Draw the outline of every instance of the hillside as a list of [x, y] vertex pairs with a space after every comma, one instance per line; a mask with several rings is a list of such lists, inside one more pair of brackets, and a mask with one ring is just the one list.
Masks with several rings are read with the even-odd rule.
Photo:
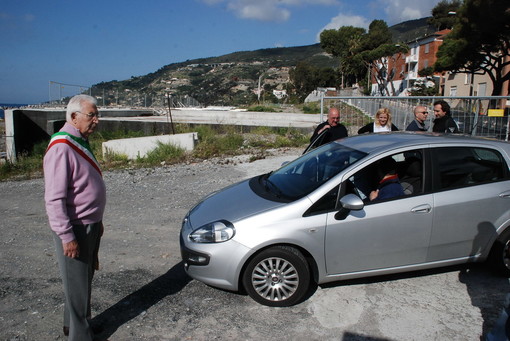
[[339, 64], [336, 59], [324, 53], [319, 44], [314, 45], [283, 48], [272, 48], [249, 51], [235, 52], [221, 56], [196, 59], [167, 65], [152, 73], [122, 81], [104, 82], [94, 85], [92, 89], [93, 93], [105, 94], [105, 104], [112, 104], [145, 105], [144, 101], [149, 101], [148, 105], [166, 105], [164, 94], [171, 93], [174, 99], [185, 96], [194, 98], [203, 105], [219, 105], [246, 104], [253, 103], [257, 97], [255, 92], [258, 88], [258, 80], [262, 75], [261, 86], [282, 89], [289, 81], [289, 70], [301, 61], [305, 61], [317, 67], [335, 67]]
[[423, 18], [414, 20], [406, 21], [390, 27], [389, 28], [392, 33], [394, 42], [408, 42], [421, 37], [434, 33], [436, 30], [433, 26], [428, 24], [427, 21], [430, 17]]
[[[260, 79], [260, 88], [267, 91], [263, 95], [272, 97], [272, 90], [285, 90], [289, 85], [289, 71], [300, 62], [306, 62], [314, 67], [327, 68], [336, 68], [339, 61], [321, 50], [320, 43], [306, 46], [261, 49], [253, 51], [241, 51], [220, 56], [196, 59], [167, 65], [152, 73], [122, 81], [103, 82], [92, 86], [92, 93], [98, 97], [101, 104], [110, 105], [167, 106], [166, 95], [171, 94], [174, 105], [191, 101], [195, 104], [206, 105], [237, 105], [250, 104], [256, 102]], [[434, 32], [434, 28], [427, 24], [427, 17], [422, 19], [407, 21], [390, 27], [395, 42], [405, 42]]]

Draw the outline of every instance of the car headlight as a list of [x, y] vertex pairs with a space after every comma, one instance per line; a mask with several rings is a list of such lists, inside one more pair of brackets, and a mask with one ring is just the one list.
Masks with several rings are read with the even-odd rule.
[[197, 243], [215, 243], [228, 241], [230, 239], [235, 235], [235, 228], [230, 222], [223, 220], [218, 221], [206, 224], [195, 230], [189, 235], [190, 240]]

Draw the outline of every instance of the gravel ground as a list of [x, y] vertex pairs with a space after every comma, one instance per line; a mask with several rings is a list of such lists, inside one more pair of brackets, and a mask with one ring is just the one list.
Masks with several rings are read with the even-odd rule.
[[[299, 150], [270, 151], [275, 155], [250, 163], [248, 156], [147, 169], [105, 172], [104, 176], [108, 192], [108, 204], [104, 220], [106, 229], [100, 252], [101, 269], [96, 274], [93, 286], [93, 322], [105, 326], [101, 336], [113, 340], [244, 340], [267, 339], [294, 340], [479, 340], [490, 331], [501, 312], [510, 289], [508, 280], [493, 276], [481, 266], [451, 268], [440, 270], [335, 283], [318, 288], [307, 301], [290, 308], [271, 308], [259, 305], [247, 296], [215, 289], [187, 277], [183, 271], [179, 250], [178, 235], [182, 218], [199, 199], [213, 191], [246, 178], [275, 169], [284, 161], [297, 157]], [[1, 244], [0, 253], [0, 340], [61, 340], [63, 297], [53, 244], [44, 209], [42, 179], [0, 183]]]

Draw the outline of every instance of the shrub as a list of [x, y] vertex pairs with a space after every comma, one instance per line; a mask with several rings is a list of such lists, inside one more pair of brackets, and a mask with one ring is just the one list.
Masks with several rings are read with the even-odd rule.
[[163, 163], [173, 163], [181, 161], [185, 155], [185, 151], [181, 148], [169, 143], [165, 143], [157, 142], [157, 148], [147, 153], [146, 157], [137, 159], [137, 163], [150, 166], [154, 166]]
[[320, 103], [318, 102], [312, 102], [304, 104], [302, 109], [303, 113], [310, 114], [316, 114], [320, 113]]

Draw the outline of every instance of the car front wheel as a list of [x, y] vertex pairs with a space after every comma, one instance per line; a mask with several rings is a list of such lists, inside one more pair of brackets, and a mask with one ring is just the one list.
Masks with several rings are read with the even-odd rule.
[[275, 246], [262, 251], [250, 260], [243, 274], [243, 285], [250, 297], [259, 303], [267, 306], [280, 307], [290, 306], [300, 302], [307, 293], [310, 283], [310, 272], [308, 263], [302, 254], [295, 248], [287, 246]]
[[489, 258], [490, 262], [499, 273], [507, 277], [510, 277], [510, 230], [507, 229], [495, 242], [491, 250]]

